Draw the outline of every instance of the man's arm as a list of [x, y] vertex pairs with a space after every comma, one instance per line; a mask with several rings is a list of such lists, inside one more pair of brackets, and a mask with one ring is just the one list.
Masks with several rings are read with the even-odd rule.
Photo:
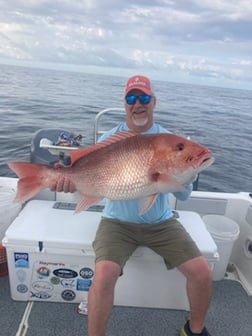
[[191, 193], [193, 189], [193, 184], [190, 184], [185, 186], [185, 191], [179, 192], [174, 192], [173, 195], [179, 200], [184, 201], [188, 199], [191, 194]]

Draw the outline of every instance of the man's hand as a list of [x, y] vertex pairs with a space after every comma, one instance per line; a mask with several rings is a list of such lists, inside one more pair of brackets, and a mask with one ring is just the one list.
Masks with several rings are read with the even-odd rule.
[[62, 192], [69, 193], [74, 193], [76, 190], [76, 188], [72, 181], [68, 178], [63, 176], [49, 189], [52, 191]]
[[[61, 177], [60, 177], [58, 181], [56, 181], [54, 185], [49, 189], [52, 191], [69, 193], [73, 193], [77, 190], [74, 184], [68, 177], [63, 176]], [[64, 167], [64, 165], [58, 162], [53, 166], [56, 168], [60, 168]]]

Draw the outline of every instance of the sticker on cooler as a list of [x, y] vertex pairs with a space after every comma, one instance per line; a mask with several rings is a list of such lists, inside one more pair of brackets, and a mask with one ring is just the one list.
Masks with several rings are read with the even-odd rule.
[[16, 271], [17, 278], [20, 283], [24, 283], [26, 279], [26, 270], [24, 270], [20, 268]]
[[75, 280], [73, 279], [62, 279], [60, 282], [63, 287], [66, 288], [71, 289], [69, 288], [74, 288], [75, 286]]
[[61, 294], [62, 299], [66, 301], [73, 301], [75, 299], [76, 295], [74, 291], [72, 290], [66, 289], [68, 290], [64, 290]]
[[79, 273], [82, 278], [85, 279], [90, 279], [94, 276], [94, 272], [91, 268], [87, 267], [85, 267], [81, 269]]
[[30, 294], [30, 298], [35, 298], [43, 300], [50, 299], [52, 295], [50, 293], [44, 292], [32, 292], [31, 290]]
[[16, 268], [29, 268], [29, 255], [28, 253], [18, 252], [14, 252], [14, 263]]
[[49, 268], [44, 266], [42, 266], [37, 269], [37, 273], [41, 279], [44, 278], [49, 277], [50, 273], [51, 272]]
[[16, 291], [22, 294], [24, 294], [28, 292], [28, 286], [24, 284], [18, 284], [16, 289], [18, 290]]
[[54, 275], [58, 277], [67, 279], [76, 278], [78, 275], [79, 274], [75, 271], [71, 269], [65, 268], [61, 268], [59, 269], [55, 269], [53, 272]]
[[89, 289], [92, 283], [92, 280], [88, 279], [77, 279], [77, 291], [89, 291]]
[[52, 292], [54, 288], [54, 286], [48, 282], [42, 281], [37, 281], [32, 284], [32, 289], [38, 292]]

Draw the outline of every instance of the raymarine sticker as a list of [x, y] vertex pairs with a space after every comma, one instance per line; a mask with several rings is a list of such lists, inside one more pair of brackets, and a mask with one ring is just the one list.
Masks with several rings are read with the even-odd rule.
[[49, 268], [44, 266], [42, 266], [37, 269], [37, 274], [38, 274], [40, 278], [49, 277], [50, 273], [51, 272]]

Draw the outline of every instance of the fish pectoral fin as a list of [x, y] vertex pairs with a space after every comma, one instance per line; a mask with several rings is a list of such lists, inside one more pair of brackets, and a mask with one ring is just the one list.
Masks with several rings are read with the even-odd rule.
[[158, 195], [159, 194], [155, 194], [139, 199], [139, 211], [140, 215], [141, 215], [147, 212], [153, 205]]
[[80, 211], [85, 210], [91, 206], [92, 205], [96, 204], [102, 200], [102, 198], [89, 196], [84, 196], [77, 204], [75, 211], [75, 213], [79, 213]]

